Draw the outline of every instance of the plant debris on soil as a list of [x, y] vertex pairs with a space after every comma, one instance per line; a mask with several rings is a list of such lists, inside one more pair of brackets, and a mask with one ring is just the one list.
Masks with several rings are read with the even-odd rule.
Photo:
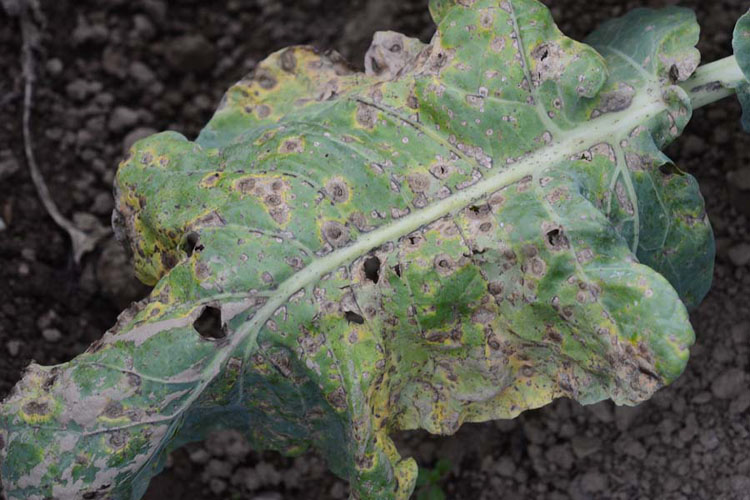
[[[738, 104], [730, 99], [697, 111], [683, 136], [667, 152], [677, 165], [699, 179], [717, 239], [718, 254], [713, 290], [691, 317], [698, 335], [687, 369], [678, 381], [638, 408], [617, 407], [606, 401], [586, 408], [565, 399], [512, 420], [466, 425], [453, 437], [439, 437], [420, 432], [401, 433], [396, 441], [403, 456], [414, 456], [425, 469], [445, 458], [453, 467], [438, 483], [449, 499], [750, 499], [750, 217], [750, 138], [740, 130]], [[428, 41], [434, 29], [423, 0], [222, 0], [214, 2], [150, 0], [67, 0], [40, 3], [47, 21], [41, 28], [41, 51], [36, 54], [37, 75], [32, 126], [36, 159], [59, 211], [82, 230], [108, 225], [113, 203], [110, 189], [119, 159], [134, 140], [167, 128], [194, 137], [211, 115], [225, 90], [270, 53], [287, 45], [306, 44], [337, 50], [360, 69], [374, 30], [392, 29]], [[126, 254], [111, 236], [77, 265], [67, 235], [47, 216], [26, 168], [22, 128], [24, 81], [21, 63], [20, 25], [0, 9], [0, 192], [0, 398], [6, 395], [31, 360], [46, 365], [69, 361], [111, 326], [120, 310], [149, 291], [134, 279]], [[348, 496], [347, 483], [329, 473], [323, 460], [311, 454], [293, 458], [253, 450], [235, 433], [223, 432], [172, 453], [167, 469], [153, 481], [145, 499], [342, 499]], [[658, 7], [677, 3], [670, 0], [547, 0], [563, 33], [580, 40], [600, 22], [639, 6]], [[692, 0], [678, 3], [695, 9], [703, 32], [699, 47], [705, 62], [729, 55], [732, 26], [748, 6], [741, 0], [708, 1]]]

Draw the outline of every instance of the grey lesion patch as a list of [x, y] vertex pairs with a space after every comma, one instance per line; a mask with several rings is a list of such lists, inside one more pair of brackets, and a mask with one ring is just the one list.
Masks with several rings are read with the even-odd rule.
[[359, 100], [357, 103], [356, 115], [356, 119], [357, 123], [364, 127], [369, 129], [373, 129], [377, 122], [377, 108], [369, 105]]
[[546, 273], [547, 266], [544, 260], [538, 257], [534, 257], [529, 260], [528, 269], [535, 277], [539, 278], [543, 277]]
[[429, 170], [432, 175], [437, 179], [441, 180], [446, 178], [450, 176], [453, 170], [452, 166], [446, 163], [441, 162], [431, 166]]
[[322, 234], [326, 241], [334, 248], [340, 248], [346, 245], [349, 241], [349, 229], [344, 225], [336, 221], [326, 221], [322, 227]]
[[283, 142], [280, 148], [280, 152], [284, 154], [300, 153], [304, 152], [304, 145], [301, 139], [293, 138], [289, 138]]
[[608, 113], [621, 111], [627, 109], [631, 104], [636, 93], [634, 88], [626, 83], [620, 82], [617, 89], [607, 92], [602, 93], [598, 107], [592, 112], [591, 117], [595, 118], [604, 114]]
[[408, 37], [402, 34], [391, 31], [375, 32], [371, 45], [365, 56], [365, 72], [367, 76], [376, 77], [388, 80], [394, 79], [414, 68], [416, 62], [425, 45], [417, 39]]
[[275, 77], [271, 73], [264, 69], [259, 69], [261, 70], [256, 71], [252, 79], [262, 88], [268, 90], [273, 89], [278, 83]]
[[116, 400], [110, 400], [106, 405], [103, 410], [101, 415], [107, 418], [112, 419], [116, 419], [124, 415], [124, 411], [123, 406], [121, 402]]
[[665, 56], [661, 56], [661, 61], [665, 68], [668, 68], [668, 77], [671, 82], [674, 83], [680, 82], [686, 80], [694, 73], [700, 62], [700, 55], [697, 50], [692, 50], [688, 55], [677, 58], [670, 58]]
[[188, 229], [197, 229], [205, 227], [221, 227], [226, 225], [226, 220], [215, 210], [197, 218], [189, 224]]
[[282, 70], [288, 73], [293, 73], [296, 68], [297, 64], [296, 58], [294, 53], [294, 49], [288, 47], [281, 55], [279, 59], [279, 64]]
[[36, 400], [27, 402], [23, 407], [23, 411], [26, 415], [30, 415], [44, 417], [50, 413], [50, 409], [49, 404], [45, 401], [40, 401]]
[[424, 192], [428, 190], [430, 186], [430, 181], [427, 175], [419, 173], [413, 173], [407, 176], [407, 181], [411, 190], [417, 193]]
[[334, 203], [341, 203], [346, 202], [349, 198], [349, 191], [347, 183], [340, 179], [336, 178], [331, 180], [325, 185], [326, 193], [330, 199]]
[[629, 170], [636, 172], [637, 171], [641, 171], [650, 170], [652, 165], [652, 161], [648, 158], [634, 153], [626, 153], [625, 158], [626, 164]]
[[347, 400], [347, 396], [346, 392], [343, 387], [344, 386], [340, 386], [332, 392], [326, 396], [326, 398], [333, 408], [339, 411], [343, 411], [347, 409], [348, 405]]
[[456, 270], [457, 266], [456, 264], [450, 256], [446, 254], [438, 254], [434, 259], [434, 267], [438, 274], [445, 276], [451, 275]]
[[535, 70], [532, 74], [532, 82], [536, 87], [548, 80], [558, 80], [564, 72], [567, 62], [564, 56], [564, 52], [559, 45], [549, 42], [545, 42], [534, 48], [531, 52], [531, 56], [535, 62]]
[[618, 180], [615, 186], [615, 194], [617, 198], [619, 204], [627, 214], [633, 216], [635, 213], [635, 209], [633, 203], [627, 193], [624, 185], [622, 181]]

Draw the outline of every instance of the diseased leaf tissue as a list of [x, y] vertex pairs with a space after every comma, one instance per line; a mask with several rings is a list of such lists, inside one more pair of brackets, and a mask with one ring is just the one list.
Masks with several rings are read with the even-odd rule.
[[680, 85], [698, 67], [698, 25], [686, 9], [638, 10], [597, 30], [585, 45], [562, 36], [544, 5], [532, 0], [433, 0], [430, 7], [439, 29], [430, 45], [390, 32], [377, 34], [366, 58], [366, 73], [353, 73], [338, 55], [295, 46], [269, 56], [250, 77], [230, 89], [216, 114], [194, 143], [171, 131], [137, 142], [117, 172], [115, 225], [133, 252], [138, 277], [156, 286], [151, 296], [122, 313], [117, 324], [81, 356], [55, 368], [33, 365], [0, 410], [0, 454], [7, 497], [17, 499], [139, 499], [171, 450], [221, 427], [239, 429], [256, 448], [297, 454], [311, 448], [321, 453], [336, 473], [350, 480], [353, 499], [408, 498], [418, 471], [413, 459], [400, 457], [388, 434], [396, 430], [421, 428], [450, 435], [463, 423], [513, 417], [563, 396], [588, 404], [610, 397], [620, 404], [636, 404], [682, 373], [693, 337], [685, 305], [698, 304], [710, 286], [714, 250], [711, 231], [696, 181], [670, 165], [659, 149], [679, 135], [691, 115], [691, 93]]

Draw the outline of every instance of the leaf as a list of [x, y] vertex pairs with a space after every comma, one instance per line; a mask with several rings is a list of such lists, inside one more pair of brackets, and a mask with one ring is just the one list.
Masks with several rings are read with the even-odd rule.
[[[738, 21], [734, 30], [732, 43], [735, 57], [740, 68], [745, 76], [746, 80], [750, 80], [750, 12], [746, 12]], [[737, 94], [743, 109], [742, 124], [745, 131], [750, 131], [750, 85], [746, 81], [737, 86]]]
[[376, 35], [366, 74], [352, 73], [338, 56], [296, 46], [277, 53], [259, 65], [253, 77], [234, 86], [195, 143], [169, 131], [138, 142], [118, 169], [115, 227], [129, 241], [139, 278], [156, 285], [150, 297], [126, 310], [105, 336], [72, 362], [52, 367], [33, 365], [0, 410], [1, 473], [10, 498], [139, 498], [172, 450], [222, 427], [240, 430], [256, 448], [298, 454], [312, 447], [325, 457], [333, 471], [349, 480], [355, 498], [407, 498], [414, 488], [418, 468], [412, 458], [401, 458], [388, 434], [398, 430], [422, 428], [434, 433], [453, 434], [463, 422], [512, 417], [563, 396], [588, 404], [610, 397], [620, 404], [636, 404], [681, 374], [694, 336], [684, 304], [698, 303], [710, 285], [713, 241], [695, 180], [673, 168], [659, 149], [678, 136], [691, 114], [690, 99], [676, 83], [689, 77], [697, 63], [695, 18], [684, 9], [641, 10], [598, 29], [588, 40], [597, 50], [562, 36], [546, 8], [536, 1], [440, 0], [430, 3], [439, 31], [429, 45], [391, 33]]

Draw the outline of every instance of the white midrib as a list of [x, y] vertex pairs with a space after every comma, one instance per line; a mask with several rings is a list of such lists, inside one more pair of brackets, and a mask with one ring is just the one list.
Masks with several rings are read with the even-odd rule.
[[[241, 343], [246, 342], [242, 358], [244, 364], [253, 348], [257, 347], [257, 336], [264, 324], [298, 291], [318, 281], [322, 276], [333, 271], [389, 241], [393, 241], [487, 196], [528, 176], [536, 180], [535, 174], [595, 145], [620, 140], [625, 137], [635, 128], [668, 109], [661, 97], [663, 88], [649, 86], [638, 92], [629, 107], [621, 111], [605, 114], [553, 138], [553, 142], [504, 168], [500, 167], [475, 184], [380, 228], [364, 234], [349, 246], [338, 249], [318, 259], [283, 282], [268, 297], [268, 301], [231, 336], [230, 343], [214, 359], [206, 371], [205, 376], [180, 408], [164, 421], [171, 420], [166, 436], [172, 436], [181, 416], [200, 396], [211, 381], [221, 373], [221, 367]], [[696, 106], [704, 105], [730, 94], [731, 83], [742, 77], [733, 57], [701, 67], [689, 81], [680, 84]], [[719, 91], [696, 91], [691, 87], [717, 80], [725, 84]]]
[[[631, 131], [667, 109], [666, 105], [661, 99], [661, 89], [646, 88], [637, 94], [630, 107], [622, 111], [603, 115], [576, 129], [564, 133], [547, 146], [532, 153], [508, 167], [490, 174], [475, 184], [421, 209], [361, 236], [349, 246], [338, 249], [318, 259], [280, 284], [269, 299], [232, 337], [232, 347], [236, 346], [246, 340], [249, 335], [256, 336], [262, 326], [296, 292], [319, 280], [322, 276], [333, 271], [389, 241], [393, 241], [445, 216], [455, 212], [503, 188], [519, 181], [597, 144], [622, 139]], [[255, 342], [250, 342], [246, 348], [247, 355]]]

